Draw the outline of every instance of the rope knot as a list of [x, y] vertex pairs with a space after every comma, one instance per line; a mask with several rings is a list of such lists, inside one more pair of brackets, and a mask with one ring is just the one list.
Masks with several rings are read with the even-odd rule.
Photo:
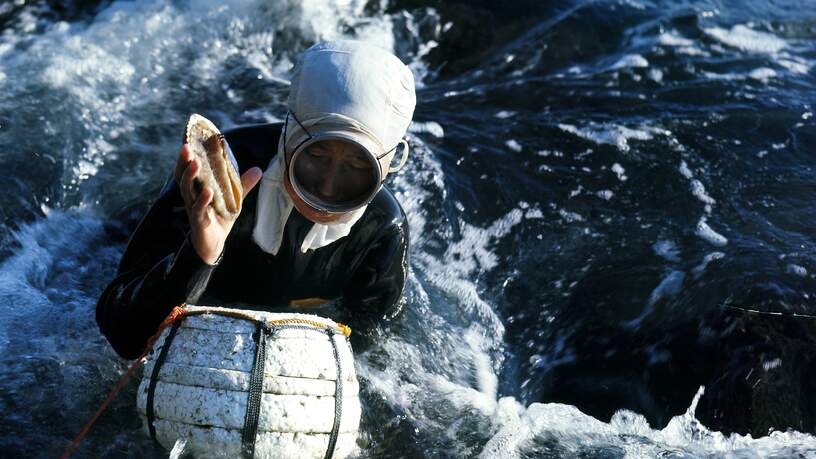
[[162, 323], [160, 327], [160, 330], [170, 325], [180, 318], [187, 314], [187, 311], [181, 306], [175, 306], [168, 315]]
[[350, 327], [346, 325], [341, 323], [337, 323], [337, 325], [344, 336], [348, 337], [350, 336], [352, 331]]

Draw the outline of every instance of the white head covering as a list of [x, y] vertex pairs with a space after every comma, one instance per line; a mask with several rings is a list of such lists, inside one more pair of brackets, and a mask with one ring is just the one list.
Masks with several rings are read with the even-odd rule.
[[[281, 136], [277, 155], [270, 163], [261, 180], [253, 239], [266, 252], [276, 255], [282, 242], [284, 228], [293, 207], [292, 199], [284, 187], [284, 145], [291, 154], [309, 135], [347, 138], [365, 147], [379, 165], [381, 178], [401, 168], [407, 158], [408, 150], [403, 137], [411, 121], [416, 102], [413, 74], [396, 56], [385, 50], [370, 44], [354, 41], [336, 41], [317, 44], [305, 51], [294, 68], [289, 95], [289, 109], [300, 123], [287, 113], [286, 139]], [[302, 252], [323, 247], [349, 234], [351, 228], [365, 212], [366, 205], [345, 214], [338, 221], [328, 224], [315, 223], [305, 238], [301, 247]], [[400, 143], [404, 143], [403, 158], [397, 168], [391, 168], [390, 164]]]

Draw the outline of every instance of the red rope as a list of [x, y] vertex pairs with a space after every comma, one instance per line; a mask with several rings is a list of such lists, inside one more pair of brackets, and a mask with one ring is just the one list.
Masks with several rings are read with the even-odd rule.
[[70, 457], [83, 439], [89, 432], [93, 425], [126, 384], [127, 381], [133, 373], [141, 364], [143, 359], [151, 349], [165, 328], [186, 315], [186, 310], [179, 306], [175, 306], [159, 327], [157, 332], [149, 338], [145, 349], [139, 357], [135, 359], [128, 369], [104, 401], [96, 412], [86, 424], [82, 430], [68, 446], [60, 457], [60, 459], [66, 459]]

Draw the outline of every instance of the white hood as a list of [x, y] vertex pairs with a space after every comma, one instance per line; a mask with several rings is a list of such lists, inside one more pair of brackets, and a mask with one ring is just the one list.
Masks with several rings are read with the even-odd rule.
[[[396, 56], [385, 50], [367, 43], [352, 41], [337, 41], [314, 45], [303, 53], [293, 72], [288, 104], [289, 109], [312, 135], [341, 131], [366, 147], [379, 163], [382, 178], [401, 167], [408, 153], [406, 143], [400, 166], [394, 169], [390, 165], [411, 121], [416, 102], [413, 74]], [[265, 171], [259, 187], [258, 204], [253, 238], [259, 247], [269, 254], [277, 254], [282, 242], [284, 226], [293, 208], [293, 202], [284, 187], [284, 142], [290, 152], [309, 136], [288, 113], [286, 139], [280, 138], [277, 154]], [[328, 224], [314, 224], [300, 247], [302, 252], [323, 247], [349, 234], [351, 228], [365, 212], [365, 206], [345, 214], [338, 221]]]

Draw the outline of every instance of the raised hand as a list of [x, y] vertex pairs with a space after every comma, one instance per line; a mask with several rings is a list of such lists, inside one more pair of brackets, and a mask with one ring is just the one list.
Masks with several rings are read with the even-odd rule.
[[[210, 204], [213, 198], [213, 190], [203, 186], [199, 193], [195, 188], [195, 180], [201, 168], [199, 162], [184, 144], [181, 149], [174, 171], [174, 176], [183, 198], [191, 229], [191, 241], [195, 250], [202, 260], [208, 264], [215, 264], [223, 250], [225, 241], [236, 219], [227, 219], [219, 215]], [[241, 177], [244, 198], [254, 186], [256, 186], [262, 176], [261, 168], [253, 167], [245, 172]]]

